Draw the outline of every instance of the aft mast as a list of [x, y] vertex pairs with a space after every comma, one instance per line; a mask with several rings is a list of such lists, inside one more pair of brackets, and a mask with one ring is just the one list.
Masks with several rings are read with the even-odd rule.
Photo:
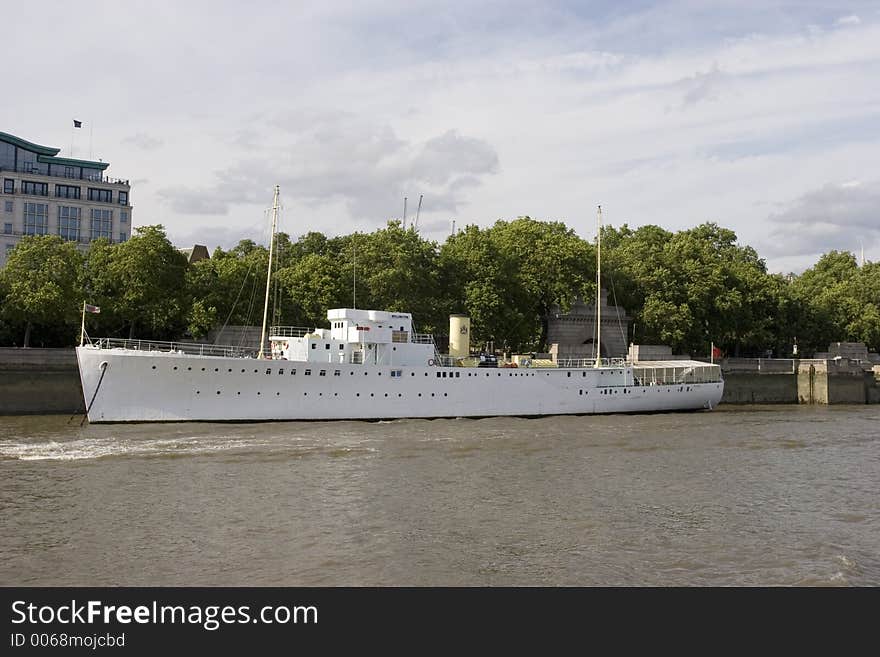
[[599, 204], [597, 214], [597, 228], [596, 257], [597, 261], [596, 296], [596, 316], [597, 320], [596, 333], [596, 358], [594, 367], [598, 368], [602, 366], [601, 357], [601, 237], [602, 217], [601, 206]]
[[272, 214], [272, 220], [270, 236], [269, 256], [263, 320], [261, 334], [260, 346], [257, 358], [264, 359], [264, 347], [266, 338], [268, 307], [270, 292], [274, 242], [277, 225], [277, 218], [279, 207], [279, 201], [280, 187], [276, 184], [274, 191]]

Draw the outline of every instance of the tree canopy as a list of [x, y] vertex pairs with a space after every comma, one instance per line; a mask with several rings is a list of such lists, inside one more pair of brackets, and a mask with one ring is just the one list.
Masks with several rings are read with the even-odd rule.
[[[271, 323], [324, 327], [329, 307], [357, 307], [412, 312], [419, 330], [446, 334], [449, 313], [468, 313], [475, 345], [492, 341], [498, 348], [522, 351], [546, 350], [547, 318], [556, 305], [567, 311], [574, 298], [595, 299], [595, 246], [559, 221], [541, 221], [525, 216], [484, 227], [469, 225], [439, 244], [394, 221], [373, 232], [330, 237], [311, 231], [292, 241], [286, 234], [278, 234], [271, 278]], [[677, 350], [705, 356], [712, 341], [729, 355], [790, 354], [796, 342], [802, 355], [825, 349], [831, 341], [859, 341], [880, 350], [880, 263], [858, 266], [853, 254], [831, 251], [800, 276], [771, 274], [754, 249], [739, 243], [733, 230], [708, 223], [674, 233], [654, 225], [603, 227], [602, 285], [613, 303], [624, 307], [633, 317], [631, 340], [644, 344], [668, 344]], [[190, 264], [169, 241], [162, 226], [144, 226], [125, 244], [95, 240], [84, 257], [58, 237], [23, 237], [0, 274], [0, 340], [8, 344], [24, 344], [37, 329], [42, 344], [72, 344], [82, 300], [102, 306], [101, 314], [91, 318], [95, 333], [159, 339], [198, 338], [226, 324], [260, 324], [268, 266], [268, 248], [245, 239], [229, 250], [216, 248], [211, 258]]]

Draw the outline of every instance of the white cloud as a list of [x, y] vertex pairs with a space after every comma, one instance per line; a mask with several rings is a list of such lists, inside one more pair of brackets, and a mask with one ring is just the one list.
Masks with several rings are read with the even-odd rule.
[[836, 21], [836, 25], [858, 25], [862, 22], [859, 16], [853, 14], [851, 15], [843, 16]]

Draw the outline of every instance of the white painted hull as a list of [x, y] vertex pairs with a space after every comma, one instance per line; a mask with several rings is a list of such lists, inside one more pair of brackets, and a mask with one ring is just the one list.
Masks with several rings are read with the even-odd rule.
[[[248, 421], [521, 416], [697, 410], [715, 408], [723, 394], [723, 382], [640, 386], [606, 384], [627, 376], [623, 367], [595, 369], [416, 367], [398, 367], [352, 364], [334, 364], [187, 355], [179, 353], [84, 347], [76, 349], [89, 422], [210, 421]], [[392, 369], [400, 372], [400, 377], [391, 377]]]

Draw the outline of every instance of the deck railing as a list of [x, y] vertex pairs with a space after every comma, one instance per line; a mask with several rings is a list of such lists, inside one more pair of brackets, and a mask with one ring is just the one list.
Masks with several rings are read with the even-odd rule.
[[309, 333], [313, 332], [314, 328], [290, 326], [274, 326], [270, 328], [269, 333], [270, 337], [302, 337]]
[[256, 350], [252, 348], [245, 348], [236, 346], [181, 342], [169, 342], [114, 338], [101, 338], [91, 341], [91, 344], [102, 349], [111, 349], [118, 348], [141, 351], [172, 353], [207, 356], [246, 358], [252, 358], [256, 356]]

